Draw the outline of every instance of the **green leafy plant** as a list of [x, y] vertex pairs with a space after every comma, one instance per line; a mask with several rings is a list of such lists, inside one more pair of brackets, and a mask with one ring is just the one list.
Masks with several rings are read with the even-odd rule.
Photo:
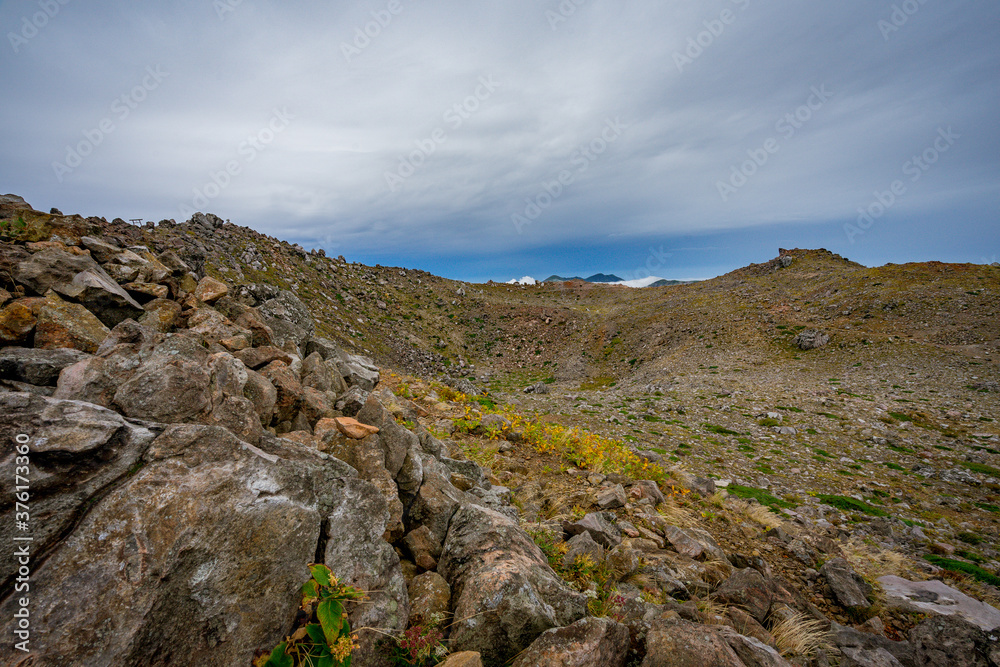
[[354, 642], [344, 605], [348, 601], [364, 599], [365, 593], [351, 586], [340, 583], [327, 566], [322, 564], [310, 564], [311, 579], [301, 587], [302, 598], [301, 609], [307, 619], [306, 623], [268, 653], [258, 656], [254, 662], [254, 667], [350, 667], [352, 650], [358, 647]]

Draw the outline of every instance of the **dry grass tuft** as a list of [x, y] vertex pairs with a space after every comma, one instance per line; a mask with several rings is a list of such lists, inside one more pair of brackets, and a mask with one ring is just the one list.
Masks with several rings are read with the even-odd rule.
[[926, 578], [913, 569], [908, 557], [901, 553], [869, 544], [859, 539], [853, 538], [841, 547], [844, 555], [854, 569], [870, 582], [874, 582], [880, 577], [888, 575], [895, 575], [911, 579], [916, 576], [920, 579]]
[[766, 506], [756, 503], [752, 503], [745, 500], [730, 497], [726, 502], [727, 507], [733, 511], [744, 516], [752, 521], [769, 529], [783, 526], [784, 522]]
[[803, 614], [797, 612], [774, 625], [771, 631], [778, 651], [786, 658], [795, 656], [812, 657], [820, 650], [825, 650], [828, 654], [835, 653], [836, 649], [824, 622], [810, 618]]
[[690, 510], [679, 505], [672, 496], [667, 496], [663, 502], [657, 506], [657, 512], [670, 524], [681, 528], [698, 526], [698, 522], [694, 513]]

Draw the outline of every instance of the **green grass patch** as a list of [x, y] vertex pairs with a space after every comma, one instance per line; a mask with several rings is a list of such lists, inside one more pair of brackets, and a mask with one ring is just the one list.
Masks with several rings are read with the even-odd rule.
[[894, 462], [889, 462], [884, 465], [893, 470], [900, 471], [904, 471], [907, 469], [902, 466]]
[[997, 477], [1000, 477], [1000, 469], [998, 469], [988, 465], [972, 462], [961, 462], [961, 465], [974, 472]]
[[708, 423], [702, 425], [707, 431], [718, 434], [723, 435], [739, 435], [739, 433], [725, 427]]
[[733, 484], [731, 484], [726, 488], [730, 494], [743, 499], [753, 499], [763, 505], [773, 508], [785, 508], [792, 509], [794, 505], [765, 491], [765, 490]]
[[816, 496], [822, 503], [829, 505], [846, 512], [858, 512], [874, 516], [882, 517], [889, 516], [888, 513], [865, 502], [854, 498], [835, 495], [820, 494]]
[[925, 554], [924, 559], [936, 566], [946, 570], [968, 574], [980, 581], [995, 586], [1000, 586], [1000, 577], [974, 564], [947, 558], [942, 556], [931, 554]]
[[994, 513], [1000, 513], [1000, 507], [989, 503], [975, 503], [976, 507]]

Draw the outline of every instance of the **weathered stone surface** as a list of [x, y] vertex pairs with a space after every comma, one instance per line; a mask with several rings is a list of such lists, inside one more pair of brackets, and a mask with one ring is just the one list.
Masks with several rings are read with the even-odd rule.
[[594, 541], [606, 548], [612, 548], [621, 543], [622, 539], [621, 530], [613, 523], [614, 515], [610, 513], [588, 513], [584, 518], [574, 522], [568, 522], [563, 525], [564, 530], [572, 535], [577, 535], [585, 531], [589, 532]]
[[369, 396], [363, 409], [357, 413], [356, 418], [359, 422], [380, 428], [379, 439], [385, 455], [385, 467], [394, 478], [398, 475], [410, 449], [419, 449], [419, 440], [416, 435], [397, 423], [391, 415], [374, 396]]
[[957, 615], [951, 616], [933, 616], [923, 621], [909, 632], [909, 640], [914, 648], [915, 664], [930, 667], [990, 667], [997, 664], [994, 659], [1000, 656], [998, 649], [998, 640], [995, 634], [988, 633]]
[[351, 387], [342, 395], [340, 395], [335, 405], [336, 409], [342, 412], [347, 416], [356, 416], [364, 407], [370, 394], [359, 387]]
[[456, 623], [452, 626], [451, 645], [457, 650], [474, 650], [479, 652], [487, 664], [499, 664], [514, 657], [545, 630], [570, 624], [585, 614], [585, 600], [582, 595], [566, 587], [548, 565], [544, 556], [528, 535], [513, 521], [497, 512], [469, 505], [459, 509], [452, 518], [438, 570], [452, 586]]
[[456, 653], [452, 653], [442, 662], [438, 664], [438, 667], [484, 667], [479, 652], [469, 651], [463, 651]]
[[545, 631], [512, 663], [512, 667], [624, 667], [628, 658], [629, 644], [629, 629], [624, 625], [607, 618], [588, 617], [561, 628], [555, 628]]
[[443, 577], [435, 572], [426, 572], [413, 578], [408, 585], [408, 592], [410, 603], [409, 625], [413, 626], [426, 624], [432, 622], [436, 616], [439, 621], [444, 619], [449, 612], [451, 593], [450, 587]]
[[27, 344], [36, 324], [36, 318], [29, 307], [20, 302], [14, 302], [4, 307], [0, 312], [0, 345], [18, 345]]
[[380, 435], [371, 435], [362, 440], [348, 438], [335, 429], [325, 427], [321, 439], [321, 449], [346, 462], [357, 470], [360, 477], [371, 482], [385, 498], [389, 515], [386, 532], [386, 539], [393, 543], [403, 536], [403, 506], [399, 498], [397, 486], [389, 472], [385, 469], [383, 451], [378, 442]]
[[655, 621], [647, 637], [647, 654], [642, 663], [642, 667], [747, 667], [717, 630], [717, 626], [707, 626], [676, 618]]
[[226, 284], [209, 276], [205, 276], [199, 281], [197, 286], [194, 291], [194, 296], [199, 300], [206, 303], [213, 303], [228, 294], [229, 290]]
[[338, 368], [347, 385], [351, 387], [357, 386], [365, 391], [372, 392], [380, 380], [380, 374], [378, 369], [369, 358], [358, 355], [348, 355], [348, 361], [338, 361]]
[[463, 494], [451, 484], [449, 480], [440, 474], [432, 472], [424, 474], [424, 480], [409, 510], [409, 525], [415, 526], [424, 525], [432, 532], [436, 539], [443, 544], [446, 538], [451, 520], [463, 500]]
[[136, 282], [130, 282], [121, 286], [137, 301], [143, 304], [155, 299], [166, 299], [169, 294], [169, 286], [152, 283]]
[[871, 586], [851, 568], [844, 558], [834, 558], [823, 565], [819, 573], [824, 576], [837, 602], [847, 608], [868, 608], [871, 604], [869, 597], [873, 592]]
[[257, 370], [275, 361], [279, 361], [287, 365], [292, 365], [292, 357], [282, 350], [272, 346], [263, 346], [237, 351], [234, 356], [238, 358], [250, 369]]
[[38, 313], [34, 341], [35, 347], [45, 349], [70, 348], [93, 354], [111, 331], [84, 306], [62, 300], [53, 292], [49, 292]]
[[188, 317], [187, 326], [190, 333], [199, 336], [207, 341], [216, 343], [239, 336], [248, 341], [252, 338], [251, 332], [236, 325], [217, 310], [208, 306], [202, 306], [194, 310]]
[[759, 623], [764, 623], [770, 611], [773, 597], [770, 587], [761, 573], [751, 568], [745, 568], [738, 571], [721, 584], [713, 595], [713, 599], [723, 604], [734, 605], [744, 609]]
[[728, 627], [722, 626], [717, 629], [718, 633], [730, 646], [746, 667], [792, 667], [791, 663], [786, 660], [772, 647], [756, 638], [746, 636]]
[[830, 338], [829, 334], [813, 329], [802, 330], [791, 342], [801, 350], [809, 350], [823, 347], [829, 343]]
[[562, 560], [563, 566], [566, 567], [572, 566], [578, 557], [587, 556], [594, 565], [600, 564], [604, 559], [604, 549], [595, 541], [592, 538], [589, 531], [585, 531], [580, 534], [573, 537], [567, 543], [568, 549]]
[[974, 599], [938, 580], [914, 582], [895, 576], [890, 575], [879, 578], [885, 597], [887, 606], [899, 608], [909, 612], [948, 615], [956, 614], [984, 630], [993, 630], [1000, 627], [1000, 612], [996, 608]]
[[306, 342], [313, 334], [315, 325], [307, 308], [291, 291], [281, 290], [276, 297], [265, 301], [259, 305], [258, 309], [266, 324], [272, 329], [275, 345], [284, 349], [293, 349], [300, 354]]
[[[196, 664], [243, 664], [258, 646], [275, 646], [290, 626], [298, 603], [297, 592], [307, 573], [302, 565], [314, 559], [322, 517], [317, 507], [345, 501], [343, 492], [335, 499], [334, 480], [321, 465], [284, 461], [243, 444], [221, 427], [171, 426], [144, 451], [144, 466], [131, 476], [108, 481], [103, 487], [75, 500], [94, 503], [34, 574], [32, 590], [33, 629], [32, 646], [38, 664], [139, 665]], [[15, 659], [10, 641], [0, 647], [0, 663], [11, 664]], [[73, 496], [78, 488], [72, 477], [68, 488], [53, 488], [53, 492]], [[13, 616], [14, 596], [0, 604], [4, 616]], [[97, 445], [114, 426], [109, 424], [93, 442]], [[66, 600], [87, 601], [83, 604], [67, 604]]]
[[[328, 515], [329, 538], [327, 542], [324, 561], [341, 580], [370, 592], [368, 603], [357, 606], [350, 614], [352, 628], [373, 627], [389, 633], [399, 633], [407, 627], [410, 610], [409, 597], [398, 557], [392, 547], [382, 539], [391, 521], [387, 501], [382, 493], [369, 482], [360, 479], [342, 478], [335, 483], [336, 504]], [[379, 636], [375, 632], [360, 633], [360, 648], [353, 653], [352, 663], [360, 666], [388, 664], [386, 658], [374, 645]]]
[[266, 427], [271, 423], [274, 413], [274, 409], [277, 399], [277, 391], [268, 379], [259, 373], [248, 369], [246, 382], [243, 389], [243, 395], [252, 402], [255, 411], [262, 426]]
[[916, 667], [916, 660], [913, 645], [907, 641], [892, 641], [885, 637], [860, 631], [854, 628], [842, 626], [834, 622], [830, 630], [833, 643], [840, 651], [844, 657], [844, 667], [855, 665], [862, 667], [889, 665], [896, 666], [885, 656], [887, 654], [906, 667]]
[[664, 501], [664, 497], [656, 483], [650, 480], [639, 480], [633, 484], [629, 491], [630, 496], [640, 499], [648, 499], [652, 502], [654, 506], [658, 505]]
[[664, 525], [663, 530], [666, 539], [677, 552], [696, 560], [714, 559], [718, 561], [727, 562], [725, 553], [710, 534], [703, 530], [691, 527], [683, 529], [672, 525]]
[[599, 492], [597, 498], [597, 505], [603, 510], [611, 510], [620, 508], [625, 506], [627, 502], [627, 497], [624, 488], [620, 483]]
[[73, 254], [64, 250], [50, 248], [37, 253], [19, 264], [15, 272], [15, 279], [41, 295], [52, 290], [83, 305], [107, 326], [112, 327], [125, 319], [139, 317], [143, 312], [143, 308], [89, 256]]
[[304, 386], [311, 387], [320, 391], [325, 392], [329, 391], [334, 388], [333, 375], [323, 359], [319, 352], [313, 352], [304, 359], [302, 363], [302, 382]]
[[175, 301], [167, 299], [155, 299], [144, 305], [145, 313], [138, 318], [139, 323], [150, 327], [162, 333], [167, 333], [171, 331], [175, 325], [181, 313], [182, 309], [181, 305]]
[[258, 371], [270, 381], [277, 391], [277, 400], [275, 406], [275, 415], [274, 420], [278, 422], [291, 421], [299, 411], [303, 396], [303, 388], [298, 378], [288, 365], [280, 361], [273, 361]]
[[62, 369], [89, 357], [86, 353], [70, 349], [54, 349], [48, 350], [27, 348], [7, 347], [0, 350], [0, 378], [18, 381], [40, 386], [55, 386]]
[[421, 525], [405, 535], [404, 542], [416, 565], [425, 570], [435, 570], [441, 554], [442, 546], [440, 542], [427, 526]]
[[209, 382], [210, 374], [199, 360], [182, 356], [156, 355], [141, 366], [140, 370], [119, 386], [112, 400], [126, 416], [168, 423], [176, 423], [192, 420], [210, 408]]

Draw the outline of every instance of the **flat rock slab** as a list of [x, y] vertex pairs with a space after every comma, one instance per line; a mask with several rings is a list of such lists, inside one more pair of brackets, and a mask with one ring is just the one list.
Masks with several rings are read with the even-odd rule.
[[347, 437], [358, 440], [362, 440], [366, 437], [379, 433], [380, 429], [378, 427], [360, 423], [356, 419], [349, 417], [336, 417], [334, 420], [338, 431]]
[[878, 580], [883, 587], [888, 604], [906, 611], [947, 615], [959, 615], [984, 630], [990, 631], [1000, 626], [1000, 611], [993, 607], [977, 600], [937, 580], [914, 582], [892, 575], [882, 577]]

